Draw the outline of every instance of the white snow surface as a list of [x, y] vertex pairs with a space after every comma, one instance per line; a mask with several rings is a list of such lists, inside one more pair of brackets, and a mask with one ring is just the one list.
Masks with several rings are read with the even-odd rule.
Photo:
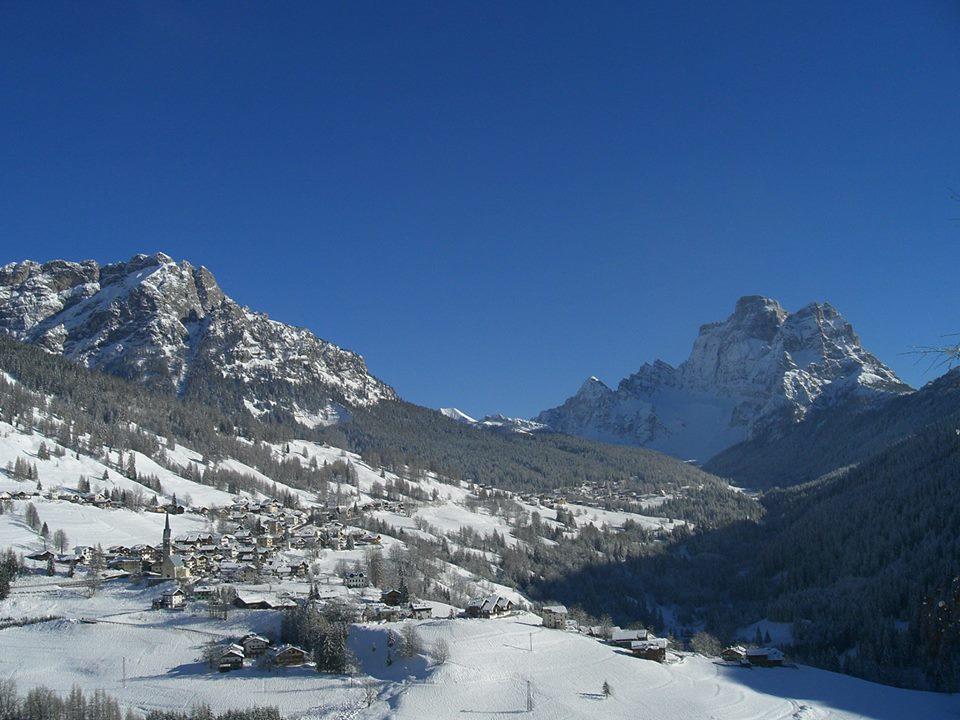
[[[808, 667], [748, 670], [725, 666], [695, 655], [674, 656], [667, 665], [641, 660], [582, 635], [541, 628], [537, 616], [526, 614], [495, 620], [436, 619], [416, 622], [428, 652], [442, 638], [450, 648], [450, 660], [439, 666], [424, 654], [386, 664], [387, 632], [400, 630], [399, 624], [357, 625], [351, 628], [350, 645], [361, 667], [357, 677], [321, 675], [308, 668], [265, 670], [249, 668], [225, 674], [208, 671], [198, 660], [204, 643], [213, 637], [224, 640], [254, 631], [276, 637], [278, 614], [266, 611], [237, 611], [226, 622], [209, 620], [198, 606], [181, 613], [141, 611], [158, 591], [132, 589], [116, 584], [89, 601], [73, 588], [14, 594], [19, 610], [99, 618], [95, 625], [60, 620], [1, 630], [4, 652], [0, 654], [0, 677], [13, 677], [21, 688], [42, 684], [63, 693], [73, 684], [102, 687], [126, 705], [140, 710], [179, 709], [204, 701], [217, 710], [260, 704], [278, 706], [283, 713], [297, 717], [414, 720], [468, 717], [552, 719], [739, 720], [831, 719], [842, 720], [954, 719], [960, 711], [959, 697], [894, 689]], [[367, 708], [361, 684], [370, 682], [377, 695]], [[600, 689], [607, 681], [613, 696], [604, 699]], [[528, 681], [533, 710], [526, 713]], [[0, 603], [0, 615], [8, 611], [11, 600]]]

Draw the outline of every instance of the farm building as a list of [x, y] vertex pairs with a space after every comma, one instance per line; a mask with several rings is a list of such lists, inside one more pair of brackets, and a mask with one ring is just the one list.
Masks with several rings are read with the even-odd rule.
[[648, 630], [643, 629], [627, 629], [623, 630], [617, 630], [612, 633], [610, 642], [615, 645], [626, 648], [631, 648], [632, 643], [647, 640], [649, 636]]
[[784, 661], [784, 655], [778, 648], [750, 648], [746, 650], [746, 658], [751, 666], [764, 667], [773, 667], [782, 666]]
[[631, 643], [630, 648], [632, 654], [643, 659], [664, 663], [666, 659], [667, 641], [665, 638], [649, 638], [644, 640], [635, 641]]
[[721, 653], [721, 657], [724, 661], [741, 663], [746, 661], [746, 649], [741, 646], [731, 646], [724, 649]]

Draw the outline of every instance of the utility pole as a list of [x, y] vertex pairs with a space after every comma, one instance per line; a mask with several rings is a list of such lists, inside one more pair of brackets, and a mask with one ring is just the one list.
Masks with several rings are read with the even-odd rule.
[[529, 635], [529, 650], [532, 654], [533, 651], [532, 636], [532, 631]]
[[527, 712], [533, 711], [533, 702], [531, 686], [531, 683], [528, 679], [526, 682], [527, 687], [526, 708]]
[[126, 660], [125, 655], [122, 659], [122, 687], [126, 688]]

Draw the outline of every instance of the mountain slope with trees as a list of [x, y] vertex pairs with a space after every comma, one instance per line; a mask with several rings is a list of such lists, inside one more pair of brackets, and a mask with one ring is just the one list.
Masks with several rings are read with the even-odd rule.
[[916, 392], [892, 397], [887, 402], [869, 407], [849, 407], [833, 408], [816, 413], [776, 437], [750, 440], [726, 449], [705, 463], [704, 470], [728, 478], [738, 485], [760, 489], [777, 486], [784, 487], [810, 481], [835, 470], [859, 462], [930, 425], [960, 411], [960, 369], [954, 369]]

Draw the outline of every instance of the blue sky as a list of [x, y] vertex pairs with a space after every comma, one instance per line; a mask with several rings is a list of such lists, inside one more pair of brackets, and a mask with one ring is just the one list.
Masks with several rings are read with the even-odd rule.
[[699, 324], [726, 317], [741, 294], [769, 294], [792, 310], [812, 300], [829, 300], [854, 323], [866, 345], [915, 385], [933, 379], [903, 351], [959, 330], [960, 204], [949, 196], [960, 183], [960, 5], [951, 0], [906, 2], [678, 3], [16, 3], [0, 3], [0, 259], [118, 259], [158, 250], [210, 267], [235, 299], [365, 354], [371, 369], [416, 403], [527, 416], [561, 401], [592, 373], [612, 384], [654, 357], [677, 363], [686, 357]]

